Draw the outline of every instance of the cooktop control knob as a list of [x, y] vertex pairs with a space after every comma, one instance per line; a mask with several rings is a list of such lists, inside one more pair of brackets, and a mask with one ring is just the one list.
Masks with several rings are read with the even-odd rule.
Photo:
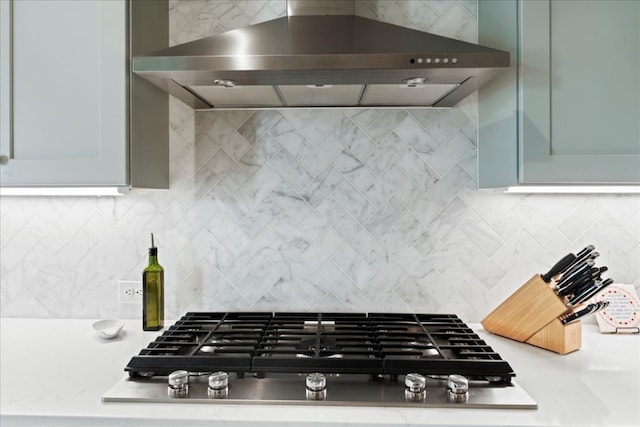
[[229, 376], [226, 372], [220, 371], [213, 373], [209, 375], [208, 380], [208, 396], [211, 398], [226, 398], [228, 395]]
[[170, 397], [177, 398], [183, 398], [188, 397], [189, 391], [189, 375], [188, 371], [183, 370], [179, 370], [170, 373], [168, 379], [168, 393]]
[[326, 376], [320, 373], [312, 373], [307, 375], [305, 380], [306, 388], [306, 396], [308, 400], [324, 400], [326, 397], [326, 389], [327, 385], [326, 380]]
[[411, 401], [423, 401], [426, 396], [426, 379], [423, 375], [415, 373], [410, 373], [405, 376], [405, 396], [406, 400]]
[[447, 381], [447, 393], [449, 401], [459, 403], [463, 403], [467, 401], [468, 397], [468, 392], [469, 386], [468, 379], [461, 375], [453, 374], [448, 376]]

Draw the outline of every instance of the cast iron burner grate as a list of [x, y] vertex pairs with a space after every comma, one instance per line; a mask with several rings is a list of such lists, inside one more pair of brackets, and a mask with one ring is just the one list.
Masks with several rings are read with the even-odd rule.
[[460, 374], [469, 378], [509, 383], [515, 374], [508, 363], [454, 314], [346, 313], [287, 313], [233, 312], [207, 313], [189, 312], [130, 360], [126, 368], [130, 376], [164, 376], [177, 369], [203, 373], [218, 371], [234, 372], [241, 376], [249, 372], [260, 376], [276, 373], [368, 374], [373, 376], [405, 374], [411, 372], [434, 376]]

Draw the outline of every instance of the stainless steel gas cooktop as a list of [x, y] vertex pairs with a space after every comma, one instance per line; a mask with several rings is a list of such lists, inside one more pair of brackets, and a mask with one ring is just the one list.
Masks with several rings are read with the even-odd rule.
[[454, 314], [360, 313], [229, 313], [188, 313], [130, 360], [125, 370], [130, 374], [104, 394], [103, 402], [229, 403], [438, 407], [536, 409], [536, 403], [513, 379], [515, 374], [509, 364]]

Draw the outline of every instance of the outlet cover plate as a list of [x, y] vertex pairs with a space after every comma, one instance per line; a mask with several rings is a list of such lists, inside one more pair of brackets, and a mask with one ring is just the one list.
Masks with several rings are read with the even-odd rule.
[[142, 304], [142, 281], [118, 280], [118, 284], [117, 288], [118, 294], [118, 304]]

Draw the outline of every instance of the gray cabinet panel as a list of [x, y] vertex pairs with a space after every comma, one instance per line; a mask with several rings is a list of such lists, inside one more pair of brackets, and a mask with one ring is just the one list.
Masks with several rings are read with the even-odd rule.
[[2, 186], [37, 185], [128, 185], [127, 166], [127, 4], [125, 0], [115, 0], [110, 2], [3, 1], [2, 9], [3, 31], [2, 43], [3, 64], [8, 57], [10, 66], [2, 70], [2, 93], [11, 93], [11, 103], [3, 102], [3, 110], [7, 109], [11, 112], [2, 116], [3, 133], [1, 147], [5, 162], [0, 168]]
[[[516, 47], [510, 51], [518, 58], [516, 70], [517, 76], [480, 92], [479, 187], [492, 187], [522, 184], [640, 184], [640, 2], [622, 0], [618, 1], [539, 0], [533, 1], [479, 2], [480, 37], [514, 40], [509, 24], [495, 19], [490, 26], [483, 24], [483, 18], [505, 12], [505, 20], [511, 20], [513, 7], [517, 8], [518, 26]], [[514, 125], [517, 129], [518, 157], [518, 176], [494, 163], [486, 161], [487, 152], [512, 149]], [[490, 99], [501, 97], [518, 106], [516, 118], [504, 118], [509, 124], [501, 123]]]
[[42, 0], [26, 1], [0, 0], [0, 187], [47, 186], [129, 186], [151, 188], [169, 188], [168, 95], [131, 74], [129, 56], [168, 47], [168, 0], [142, 0], [76, 1]]

